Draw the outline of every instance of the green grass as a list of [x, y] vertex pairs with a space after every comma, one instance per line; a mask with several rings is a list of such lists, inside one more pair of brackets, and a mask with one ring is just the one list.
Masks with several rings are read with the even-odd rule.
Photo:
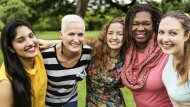
[[[60, 31], [52, 31], [54, 32], [50, 31], [45, 31], [47, 32], [35, 32], [37, 37], [41, 39], [53, 40], [60, 39]], [[85, 34], [85, 38], [94, 38], [98, 36], [99, 32], [97, 31], [86, 31]]]
[[[79, 82], [78, 85], [78, 95], [79, 93], [78, 99], [79, 99], [78, 103], [78, 107], [85, 107], [86, 93], [86, 88], [85, 79], [82, 80], [84, 81]], [[53, 40], [60, 39], [59, 35], [59, 31], [49, 31], [45, 32], [36, 32], [36, 36], [41, 39]], [[128, 106], [126, 107], [135, 107], [135, 105], [132, 94], [127, 88], [122, 88], [122, 91], [124, 95], [126, 105]], [[96, 36], [100, 33], [97, 31], [89, 31], [85, 32], [85, 38], [91, 38], [98, 37]], [[3, 59], [3, 57], [1, 51], [0, 52], [0, 64], [2, 63]]]

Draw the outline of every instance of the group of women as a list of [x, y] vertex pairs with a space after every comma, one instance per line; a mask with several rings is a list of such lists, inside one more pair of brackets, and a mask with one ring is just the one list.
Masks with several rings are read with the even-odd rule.
[[111, 20], [103, 26], [103, 27], [97, 39], [84, 39], [85, 28], [83, 19], [76, 15], [66, 15], [62, 20], [60, 35], [61, 41], [50, 47], [39, 52], [39, 41], [44, 45], [48, 46], [53, 43], [41, 40], [38, 41], [30, 24], [23, 20], [14, 20], [6, 24], [2, 31], [1, 38], [1, 47], [4, 58], [4, 62], [1, 67], [0, 74], [0, 106], [5, 107], [42, 107], [46, 105], [48, 107], [77, 107], [77, 82], [81, 80], [87, 75], [86, 80], [87, 86], [86, 107], [126, 107], [123, 95], [128, 96], [119, 89], [125, 86], [131, 90], [135, 103], [137, 107], [190, 107], [190, 20], [189, 16], [180, 10], [170, 11], [163, 15], [159, 9], [149, 4], [136, 4], [129, 9], [126, 15], [125, 20], [121, 18], [116, 18]]

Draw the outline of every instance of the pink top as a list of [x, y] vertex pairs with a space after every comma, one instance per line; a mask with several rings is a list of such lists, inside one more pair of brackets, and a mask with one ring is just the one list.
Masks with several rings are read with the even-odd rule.
[[[173, 107], [171, 102], [168, 96], [166, 89], [163, 84], [162, 81], [162, 73], [166, 63], [168, 60], [168, 55], [163, 55], [158, 64], [158, 65], [151, 69], [149, 75], [145, 84], [140, 90], [130, 90], [133, 92], [133, 96], [136, 104], [136, 107]], [[143, 58], [143, 54], [142, 53], [138, 53], [138, 62]]]

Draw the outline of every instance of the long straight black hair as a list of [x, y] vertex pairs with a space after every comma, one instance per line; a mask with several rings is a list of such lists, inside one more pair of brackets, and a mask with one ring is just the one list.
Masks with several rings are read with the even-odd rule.
[[4, 63], [6, 71], [6, 74], [12, 85], [13, 94], [14, 102], [14, 107], [31, 107], [32, 105], [31, 99], [33, 95], [32, 93], [31, 82], [31, 81], [26, 71], [23, 67], [23, 66], [16, 53], [12, 53], [9, 49], [10, 48], [14, 49], [13, 48], [12, 42], [17, 34], [17, 28], [21, 26], [25, 26], [32, 30], [34, 32], [29, 22], [20, 19], [16, 19], [7, 23], [3, 29], [1, 35], [1, 48], [4, 58]]

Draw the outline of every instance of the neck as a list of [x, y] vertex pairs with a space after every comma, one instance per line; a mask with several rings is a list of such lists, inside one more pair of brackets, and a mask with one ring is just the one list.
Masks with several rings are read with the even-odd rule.
[[141, 53], [145, 53], [144, 52], [147, 46], [147, 44], [142, 44], [138, 43], [136, 44], [137, 52]]
[[176, 65], [182, 60], [182, 55], [173, 55], [173, 63], [174, 69], [176, 69]]
[[58, 54], [62, 54], [60, 56], [64, 57], [64, 59], [69, 60], [73, 58], [77, 58], [75, 57], [81, 55], [82, 49], [79, 50], [81, 51], [76, 52], [72, 52], [66, 49], [63, 49], [63, 53], [61, 52], [62, 48], [61, 44], [58, 44], [56, 48], [57, 48], [57, 50]]
[[20, 59], [23, 66], [25, 70], [30, 70], [34, 68], [34, 64], [35, 58], [30, 58], [32, 59]]
[[111, 50], [110, 55], [111, 57], [115, 57], [119, 56], [120, 50]]

